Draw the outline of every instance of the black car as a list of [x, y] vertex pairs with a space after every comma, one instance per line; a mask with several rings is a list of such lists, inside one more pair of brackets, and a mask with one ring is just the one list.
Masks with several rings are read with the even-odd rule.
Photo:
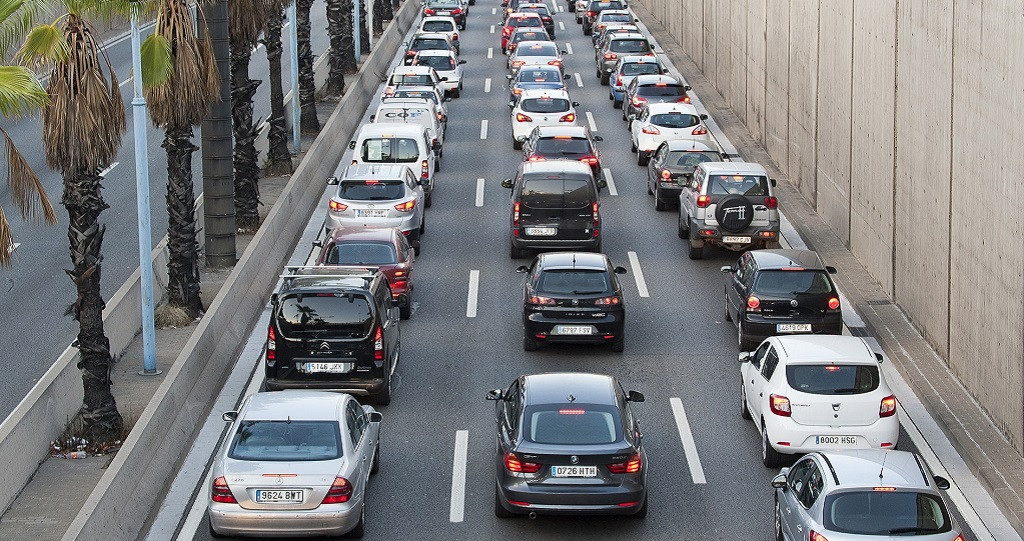
[[540, 126], [534, 129], [523, 145], [523, 157], [525, 161], [570, 160], [580, 161], [589, 165], [595, 178], [601, 178], [602, 170], [599, 152], [595, 143], [603, 141], [601, 136], [591, 135], [589, 129], [583, 126]]
[[510, 258], [517, 259], [523, 257], [525, 249], [579, 249], [600, 252], [602, 245], [598, 190], [606, 185], [602, 179], [595, 180], [589, 165], [578, 161], [559, 160], [538, 162], [522, 162], [514, 179], [504, 179], [502, 186], [511, 189], [512, 208], [511, 213]]
[[669, 102], [690, 103], [690, 98], [687, 92], [691, 89], [688, 85], [684, 85], [671, 76], [665, 75], [637, 75], [625, 89], [622, 110], [622, 120], [630, 120], [629, 116], [639, 117], [640, 113], [649, 103], [665, 103]]
[[423, 16], [448, 16], [453, 18], [460, 30], [465, 30], [467, 11], [462, 5], [459, 0], [425, 0], [423, 4]]
[[683, 186], [689, 183], [692, 178], [694, 169], [698, 163], [729, 160], [732, 156], [702, 142], [684, 139], [672, 139], [664, 142], [654, 151], [647, 165], [647, 194], [654, 195], [656, 211], [666, 210], [671, 207], [678, 206], [680, 194]]
[[520, 3], [519, 7], [515, 8], [517, 12], [526, 13], [537, 13], [541, 18], [544, 29], [548, 35], [548, 39], [555, 40], [555, 35], [554, 22], [549, 9], [547, 5], [542, 3]]
[[624, 3], [618, 0], [592, 0], [589, 4], [586, 14], [583, 18], [583, 33], [587, 36], [591, 35], [593, 31], [593, 26], [597, 16], [601, 11], [608, 10], [619, 10], [626, 9]]
[[287, 267], [281, 288], [272, 295], [272, 308], [268, 330], [265, 360], [266, 386], [268, 390], [297, 389], [318, 389], [341, 390], [352, 394], [373, 397], [379, 405], [387, 405], [391, 402], [392, 375], [399, 360], [400, 339], [399, 312], [385, 275], [372, 270], [323, 267]]
[[616, 275], [628, 272], [622, 267], [613, 267], [607, 256], [603, 254], [568, 252], [553, 252], [539, 255], [530, 266], [520, 266], [516, 272], [526, 273], [523, 302], [524, 350], [533, 352], [542, 343], [609, 343], [612, 351], [621, 352], [624, 348], [624, 327], [625, 309], [621, 286]]
[[445, 34], [439, 33], [424, 33], [415, 34], [407, 46], [403, 60], [404, 65], [412, 65], [416, 57], [416, 53], [423, 50], [437, 50], [458, 52], [453, 43], [449, 40]]
[[825, 265], [816, 252], [805, 250], [775, 249], [750, 251], [743, 254], [735, 265], [721, 267], [722, 272], [727, 274], [724, 313], [726, 320], [735, 321], [738, 329], [738, 342], [740, 351], [753, 350], [759, 342], [773, 335], [805, 333], [842, 335], [843, 318], [838, 292], [830, 276], [837, 269]]
[[616, 514], [641, 518], [647, 516], [647, 456], [642, 444], [643, 437], [630, 403], [644, 402], [644, 396], [636, 391], [626, 392], [612, 376], [582, 373], [550, 373], [523, 376], [515, 380], [507, 390], [495, 389], [487, 393], [487, 399], [496, 401], [497, 450], [495, 459], [496, 481], [494, 512], [498, 518], [509, 518], [518, 514]]

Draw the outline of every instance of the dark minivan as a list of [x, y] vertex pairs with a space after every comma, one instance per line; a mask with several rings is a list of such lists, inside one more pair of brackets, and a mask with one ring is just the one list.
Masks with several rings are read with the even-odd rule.
[[378, 404], [387, 405], [391, 402], [392, 376], [399, 359], [400, 341], [399, 312], [384, 274], [373, 270], [324, 267], [286, 267], [282, 285], [272, 297], [272, 309], [268, 331], [265, 361], [267, 390], [298, 389], [322, 389], [343, 391], [356, 395], [373, 397]]
[[524, 249], [579, 249], [600, 252], [602, 244], [600, 235], [601, 223], [598, 192], [606, 183], [602, 180], [595, 180], [589, 165], [580, 161], [557, 160], [553, 161], [522, 162], [515, 178], [503, 180], [502, 186], [511, 189], [512, 206], [511, 219], [510, 257], [516, 259], [524, 257]]
[[743, 254], [734, 265], [721, 267], [722, 272], [728, 274], [725, 287], [725, 319], [736, 322], [738, 333], [739, 351], [751, 351], [766, 337], [785, 334], [842, 334], [843, 321], [839, 295], [830, 275], [837, 271], [834, 267], [826, 266], [816, 252], [806, 250], [775, 249], [750, 251]]

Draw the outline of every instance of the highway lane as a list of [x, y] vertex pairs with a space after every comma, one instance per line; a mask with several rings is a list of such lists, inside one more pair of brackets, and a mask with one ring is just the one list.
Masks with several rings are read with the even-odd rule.
[[[47, 169], [41, 145], [41, 119], [36, 115], [4, 126], [40, 178], [56, 209], [60, 223], [52, 227], [20, 220], [12, 209], [6, 184], [0, 185], [0, 195], [11, 220], [15, 241], [19, 243], [12, 268], [0, 270], [0, 312], [17, 315], [8, 319], [4, 333], [0, 333], [0, 349], [8, 353], [0, 359], [0, 371], [14, 375], [0, 391], [0, 416], [6, 417], [39, 378], [77, 336], [77, 323], [63, 311], [75, 301], [75, 290], [63, 269], [70, 267], [67, 234], [67, 214], [59, 205], [62, 192], [62, 180], [59, 174]], [[139, 265], [132, 118], [132, 96], [130, 39], [111, 39], [105, 50], [118, 76], [128, 117], [128, 127], [113, 168], [106, 172], [103, 196], [109, 207], [99, 218], [106, 227], [103, 249], [104, 259], [101, 287], [103, 298], [108, 299]], [[166, 233], [166, 156], [162, 147], [163, 131], [150, 122], [147, 129], [150, 182], [152, 235], [153, 247]], [[270, 93], [267, 81], [268, 68], [265, 49], [259, 46], [252, 56], [250, 78], [263, 80], [254, 98], [254, 120], [267, 119], [270, 111]], [[316, 55], [325, 54], [329, 46], [324, 1], [318, 0], [312, 8], [312, 49]], [[290, 90], [290, 48], [285, 34], [283, 55], [284, 93]], [[201, 151], [196, 151], [192, 163], [197, 198], [202, 190]], [[201, 143], [201, 129], [196, 126], [194, 141], [198, 147]], [[152, 26], [146, 26], [143, 37], [152, 32]]]
[[[628, 317], [625, 353], [615, 354], [602, 347], [553, 347], [530, 353], [521, 350], [521, 277], [514, 268], [528, 261], [508, 259], [508, 191], [500, 186], [522, 160], [520, 152], [512, 150], [499, 36], [488, 31], [497, 0], [478, 0], [461, 43], [467, 71], [463, 97], [452, 102], [445, 158], [417, 265], [416, 308], [412, 319], [402, 323], [403, 347], [393, 404], [383, 409], [381, 473], [372, 480], [367, 494], [367, 539], [666, 539], [768, 539], [772, 536], [770, 478], [776, 473], [761, 466], [759, 438], [753, 426], [739, 417], [735, 327], [721, 319], [721, 265], [733, 261], [736, 254], [710, 249], [705, 260], [691, 262], [675, 233], [675, 212], [655, 212], [622, 122], [593, 75], [591, 45], [566, 11], [555, 16], [567, 29], [558, 33], [558, 43], [570, 42], [575, 53], [567, 57], [567, 73], [579, 73], [583, 88], [569, 87], [582, 121], [590, 111], [602, 142], [603, 161], [613, 176], [617, 195], [603, 194], [605, 250], [614, 263], [632, 269], [622, 280]], [[627, 388], [643, 391], [648, 401], [636, 406], [649, 457], [651, 514], [643, 521], [611, 517], [547, 517], [500, 520], [493, 515], [494, 405], [484, 400], [486, 390], [507, 386], [519, 374], [559, 370], [600, 372], [615, 375]], [[182, 530], [178, 539], [210, 540], [203, 512], [208, 489], [204, 482], [187, 506], [198, 509], [197, 515], [179, 520], [199, 528]], [[465, 485], [452, 487], [453, 471], [463, 468], [455, 442], [465, 440]], [[257, 331], [247, 350], [263, 341]], [[899, 447], [912, 449], [902, 434]], [[472, 275], [478, 276], [479, 287], [472, 289]], [[319, 211], [311, 221], [323, 222]], [[636, 280], [638, 266], [644, 279]]]

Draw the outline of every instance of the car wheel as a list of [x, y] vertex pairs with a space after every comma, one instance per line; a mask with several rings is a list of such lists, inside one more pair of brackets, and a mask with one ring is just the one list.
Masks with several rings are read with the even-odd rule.
[[778, 499], [778, 495], [776, 491], [775, 500], [775, 514], [774, 512], [775, 540], [778, 541], [784, 541], [784, 536], [782, 530], [782, 524], [781, 505]]
[[650, 156], [644, 153], [645, 152], [638, 151], [637, 156], [637, 164], [640, 166], [646, 166], [650, 160]]
[[376, 448], [372, 459], [372, 463], [370, 471], [370, 475], [375, 475], [379, 472], [380, 468], [380, 458], [379, 454], [380, 446], [380, 437], [378, 433], [378, 440]]
[[636, 153], [638, 150], [636, 143], [631, 139], [631, 146], [630, 148], [631, 152]]
[[624, 351], [624, 345], [625, 339], [623, 335], [618, 338], [613, 340], [610, 344], [610, 348], [612, 352], [620, 353]]
[[495, 494], [494, 513], [497, 518], [510, 518], [514, 517], [514, 513], [509, 511], [502, 505], [500, 492], [496, 486], [495, 490]]
[[428, 192], [425, 196], [425, 199], [424, 204], [426, 208], [428, 208], [432, 206], [432, 192]]
[[771, 446], [766, 427], [762, 422], [762, 457], [764, 466], [770, 468], [779, 468], [782, 463], [782, 454], [777, 451]]
[[515, 245], [510, 242], [510, 259], [520, 259], [525, 257], [524, 250], [516, 247]]
[[636, 512], [632, 514], [628, 515], [628, 517], [636, 519], [642, 519], [647, 517], [648, 513], [648, 505], [649, 495], [645, 495], [644, 501]]
[[745, 389], [741, 380], [740, 389], [740, 408], [741, 418], [746, 420], [750, 420], [752, 418], [746, 402]]
[[595, 78], [601, 79], [601, 72], [598, 68], [595, 72]]
[[399, 306], [400, 319], [405, 320], [410, 319], [411, 315], [411, 296], [409, 301]]
[[364, 503], [360, 512], [360, 518], [358, 522], [355, 527], [344, 535], [345, 538], [351, 538], [360, 539], [364, 537], [365, 533], [365, 503]]
[[609, 101], [614, 101], [614, 97], [610, 92], [608, 96]]
[[729, 310], [728, 296], [726, 293], [724, 303], [723, 308], [724, 306], [724, 319], [729, 322], [734, 321]]
[[222, 539], [227, 537], [226, 535], [216, 532], [213, 528], [212, 523], [208, 523], [210, 537], [216, 539]]
[[657, 188], [653, 189], [652, 191], [650, 180], [650, 176], [648, 173], [648, 178], [646, 183], [647, 193], [648, 195], [652, 195], [657, 196]]
[[518, 140], [514, 139], [512, 145], [514, 150], [521, 150], [522, 148], [523, 142]]
[[387, 370], [385, 376], [385, 383], [382, 391], [374, 397], [374, 402], [380, 406], [386, 406], [390, 404], [392, 399], [392, 375], [390, 370]]
[[421, 235], [426, 232], [425, 231], [425, 213], [421, 219], [421, 223], [419, 228], [419, 232]]
[[[689, 230], [685, 225], [684, 227], [684, 217], [681, 211], [680, 212], [677, 221], [677, 234], [680, 239], [689, 240]], [[685, 221], [688, 225], [688, 218]]]
[[610, 81], [610, 77], [608, 73], [605, 73], [600, 75], [600, 81], [601, 85], [606, 86], [610, 85], [609, 79]]
[[737, 320], [738, 346], [741, 352], [756, 350], [757, 343], [752, 341], [744, 336], [743, 323], [738, 314]]
[[439, 172], [441, 169], [441, 160], [439, 155], [435, 160], [434, 165], [434, 172]]
[[538, 349], [539, 345], [538, 341], [532, 338], [524, 332], [523, 343], [523, 347], [524, 351], [535, 351]]
[[614, 100], [614, 97], [613, 100], [613, 108], [619, 109], [623, 109], [623, 105], [622, 101], [618, 100]]
[[703, 258], [704, 246], [704, 241], [693, 239], [693, 230], [687, 230], [687, 236], [689, 239], [689, 246], [688, 255], [691, 260], [699, 260]]
[[461, 87], [459, 87], [454, 90], [452, 94], [454, 98], [460, 98], [461, 96]]
[[421, 242], [418, 238], [412, 244], [413, 246], [415, 256], [419, 256], [421, 251]]
[[657, 211], [664, 211], [669, 209], [669, 205], [668, 202], [664, 201], [660, 195], [660, 190], [656, 185], [653, 191], [656, 212]]

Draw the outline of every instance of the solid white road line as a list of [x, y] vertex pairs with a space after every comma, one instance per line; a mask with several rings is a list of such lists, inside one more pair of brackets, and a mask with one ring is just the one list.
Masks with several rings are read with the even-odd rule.
[[486, 78], [485, 81], [484, 88], [484, 92], [488, 94], [491, 90], [491, 78]]
[[485, 178], [478, 178], [477, 181], [476, 191], [475, 206], [478, 207], [482, 207], [484, 203], [484, 196]]
[[488, 125], [488, 120], [485, 119], [481, 121], [480, 139], [487, 139]]
[[494, 58], [493, 57], [493, 47], [489, 47], [488, 50], [487, 57], [490, 59]]
[[495, 33], [495, 25], [490, 25], [490, 33], [493, 34]]
[[579, 73], [578, 72], [574, 73], [574, 74], [576, 82], [579, 88], [580, 88], [584, 87], [582, 79]]
[[640, 297], [645, 298], [650, 296], [639, 260], [635, 251], [628, 251], [628, 257], [632, 271]]
[[695, 484], [706, 484], [706, 479], [686, 415], [681, 400], [675, 396], [669, 399], [675, 419], [677, 428], [682, 442], [692, 478]]
[[617, 188], [614, 182], [614, 179], [611, 172], [609, 168], [602, 168], [604, 178], [608, 186], [609, 194], [613, 196], [618, 196]]
[[558, 22], [558, 23], [560, 30], [563, 30], [564, 32], [565, 28], [564, 23], [561, 21]]
[[462, 522], [464, 518], [466, 473], [467, 465], [468, 439], [468, 430], [458, 430], [456, 434], [453, 464], [450, 510], [450, 522], [457, 523]]
[[[574, 52], [572, 46], [570, 42], [566, 42], [565, 45], [567, 54], [574, 54]], [[561, 21], [559, 24], [562, 25]]]
[[102, 170], [99, 174], [101, 177], [105, 177], [106, 173], [107, 174], [118, 165], [119, 165], [119, 162], [113, 162], [106, 168]]
[[466, 317], [475, 318], [477, 315], [477, 307], [479, 284], [479, 270], [471, 270], [470, 273], [467, 300]]
[[594, 117], [590, 111], [588, 111], [585, 113], [591, 131], [596, 133], [597, 129], [596, 123]]

